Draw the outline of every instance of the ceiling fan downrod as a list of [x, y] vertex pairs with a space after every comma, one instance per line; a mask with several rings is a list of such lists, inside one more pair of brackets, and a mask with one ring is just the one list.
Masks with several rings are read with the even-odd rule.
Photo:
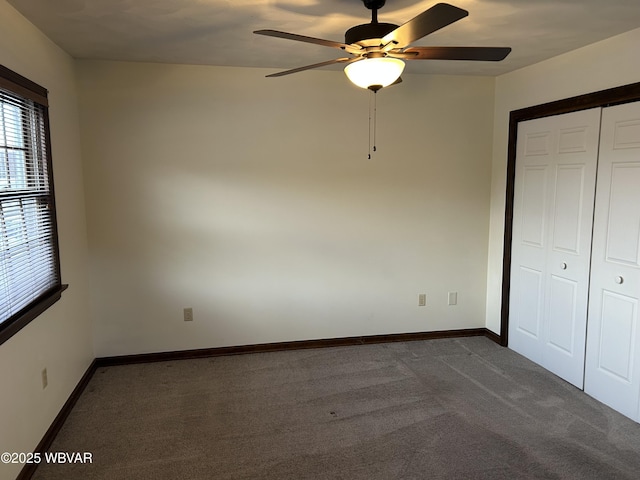
[[366, 8], [372, 10], [372, 19], [371, 23], [376, 24], [378, 23], [377, 14], [377, 10], [381, 8], [385, 5], [386, 0], [362, 0]]
[[362, 0], [365, 6], [372, 11], [372, 21], [366, 24], [354, 26], [345, 32], [345, 44], [349, 45], [354, 44], [372, 39], [378, 39], [383, 37], [398, 27], [398, 25], [387, 23], [379, 23], [377, 17], [377, 10], [383, 6], [384, 6], [386, 0]]

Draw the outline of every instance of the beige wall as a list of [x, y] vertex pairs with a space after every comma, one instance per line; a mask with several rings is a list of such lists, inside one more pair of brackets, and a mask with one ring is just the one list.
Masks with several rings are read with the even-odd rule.
[[[0, 451], [32, 451], [94, 356], [99, 356], [306, 339], [482, 327], [498, 332], [508, 111], [640, 80], [636, 45], [640, 44], [640, 29], [497, 78], [406, 75], [404, 84], [378, 94], [378, 152], [367, 161], [368, 93], [351, 86], [339, 71], [315, 71], [278, 79], [264, 79], [267, 70], [258, 69], [73, 61], [5, 3], [0, 0], [0, 62], [50, 89], [53, 152], [64, 282], [71, 285], [60, 301], [0, 348]], [[0, 478], [16, 476], [20, 466], [0, 465]], [[182, 322], [182, 307], [194, 307], [195, 322]], [[459, 291], [459, 306], [447, 306], [448, 291]], [[48, 368], [50, 387], [41, 390], [40, 371]], [[427, 293], [428, 307], [417, 307], [417, 294]], [[80, 100], [81, 132], [78, 128], [76, 87]], [[88, 277], [92, 283], [90, 306]]]
[[[317, 71], [276, 79], [264, 79], [267, 69], [185, 66], [81, 61], [78, 71], [87, 203], [96, 354], [100, 356], [307, 339], [483, 327], [484, 321], [494, 79], [482, 77], [406, 76], [403, 85], [378, 93], [378, 152], [368, 161], [368, 92], [352, 86], [340, 71]], [[459, 306], [447, 307], [447, 291], [459, 291]], [[182, 308], [193, 307], [195, 322], [182, 321]], [[417, 307], [418, 293], [427, 293], [428, 307]]]
[[493, 161], [488, 272], [487, 283], [487, 328], [497, 333], [500, 331], [500, 316], [505, 194], [509, 111], [628, 84], [640, 82], [640, 57], [638, 47], [640, 43], [640, 28], [626, 33], [496, 78], [494, 127], [493, 132]]
[[[36, 446], [94, 357], [88, 299], [87, 246], [74, 65], [72, 59], [53, 44], [4, 1], [0, 0], [0, 63], [40, 84], [49, 90], [52, 149], [61, 255], [62, 280], [70, 285], [61, 300], [0, 347], [0, 452], [30, 452]], [[22, 466], [0, 464], [0, 479], [15, 478]], [[44, 391], [41, 385], [41, 370], [47, 367], [49, 384]]]

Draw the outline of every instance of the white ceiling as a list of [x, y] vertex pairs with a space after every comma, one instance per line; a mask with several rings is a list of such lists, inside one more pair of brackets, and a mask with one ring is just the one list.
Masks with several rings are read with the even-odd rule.
[[[233, 66], [268, 67], [278, 71], [341, 57], [345, 53], [338, 49], [251, 34], [256, 29], [274, 29], [342, 42], [346, 30], [352, 26], [370, 22], [370, 13], [359, 0], [7, 0], [20, 12], [62, 48], [75, 58]], [[416, 61], [408, 63], [406, 71], [412, 73], [499, 75], [609, 37], [640, 27], [640, 0], [449, 0], [452, 4], [470, 11], [469, 16], [418, 41], [414, 45], [510, 46], [513, 50], [504, 62]], [[431, 0], [387, 0], [387, 4], [379, 11], [379, 22], [402, 24], [438, 2]]]

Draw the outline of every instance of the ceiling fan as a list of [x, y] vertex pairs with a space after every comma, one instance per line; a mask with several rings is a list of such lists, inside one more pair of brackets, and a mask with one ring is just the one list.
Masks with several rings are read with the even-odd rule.
[[270, 36], [336, 48], [346, 51], [352, 56], [339, 58], [275, 73], [266, 77], [277, 77], [325, 66], [342, 63], [346, 64], [345, 73], [354, 84], [375, 91], [387, 86], [401, 81], [400, 76], [404, 68], [404, 60], [452, 60], [497, 61], [503, 60], [512, 50], [507, 47], [446, 47], [440, 46], [407, 48], [415, 41], [467, 16], [469, 11], [444, 3], [438, 3], [400, 26], [394, 24], [378, 22], [377, 11], [385, 5], [385, 0], [362, 0], [366, 8], [372, 10], [372, 19], [370, 23], [354, 26], [346, 31], [343, 43], [274, 30], [256, 30], [255, 34]]

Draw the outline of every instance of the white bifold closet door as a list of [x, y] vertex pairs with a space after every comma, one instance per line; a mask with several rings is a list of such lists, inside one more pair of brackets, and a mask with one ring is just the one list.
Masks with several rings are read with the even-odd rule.
[[592, 227], [601, 108], [589, 110], [520, 122], [518, 128], [513, 216], [509, 329], [509, 347], [541, 365], [579, 388], [584, 388], [585, 347]]
[[639, 324], [640, 270], [640, 102], [603, 108], [595, 213], [593, 233], [593, 256], [592, 260], [585, 381], [585, 392], [635, 420], [640, 422], [640, 337]]

